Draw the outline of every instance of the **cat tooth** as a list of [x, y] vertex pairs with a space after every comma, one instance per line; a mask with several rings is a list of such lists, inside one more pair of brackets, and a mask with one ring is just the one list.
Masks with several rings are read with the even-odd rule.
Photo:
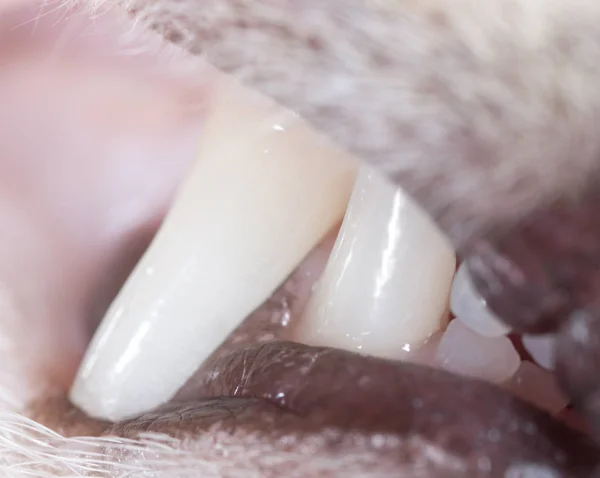
[[523, 345], [538, 365], [548, 370], [554, 370], [555, 350], [555, 346], [556, 338], [554, 334], [538, 335], [531, 335], [525, 334], [522, 338]]
[[425, 213], [403, 192], [377, 173], [365, 167], [360, 172], [337, 240], [325, 270], [308, 303], [302, 318], [293, 332], [292, 339], [306, 344], [334, 347], [386, 358], [407, 358], [407, 353], [422, 344], [446, 323], [448, 298], [455, 269], [455, 254], [451, 245]]
[[495, 337], [505, 335], [511, 332], [511, 328], [494, 315], [488, 307], [485, 300], [477, 292], [471, 280], [466, 263], [463, 262], [459, 267], [453, 282], [450, 304], [452, 313], [468, 327], [478, 334], [489, 337]]
[[246, 317], [266, 300], [311, 250], [343, 217], [356, 175], [355, 161], [337, 149], [294, 114], [262, 96], [248, 90], [226, 78], [221, 83], [202, 135], [200, 154], [157, 236], [108, 311], [87, 352], [71, 392], [72, 401], [93, 417], [115, 421], [147, 411], [169, 400], [201, 364]]
[[437, 349], [437, 362], [440, 367], [452, 372], [466, 376], [483, 379], [495, 383], [503, 382], [509, 379], [517, 370], [521, 362], [519, 355], [509, 338], [505, 336], [491, 337], [482, 336], [473, 331], [459, 320], [452, 320], [446, 330]]

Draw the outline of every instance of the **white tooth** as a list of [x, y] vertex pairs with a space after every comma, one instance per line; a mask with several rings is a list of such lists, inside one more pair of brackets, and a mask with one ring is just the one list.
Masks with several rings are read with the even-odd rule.
[[543, 369], [529, 361], [523, 361], [514, 375], [505, 385], [513, 393], [519, 397], [551, 413], [557, 413], [566, 407], [569, 401], [558, 387], [555, 376], [552, 372]]
[[436, 359], [437, 351], [440, 342], [444, 332], [440, 330], [430, 336], [421, 346], [415, 347], [403, 358], [407, 361], [415, 363], [434, 367], [438, 366]]
[[473, 285], [465, 262], [463, 262], [459, 267], [453, 282], [450, 304], [452, 312], [457, 318], [474, 331], [483, 336], [494, 337], [505, 335], [509, 333], [511, 328], [495, 316], [488, 308], [485, 300], [478, 294]]
[[295, 115], [267, 99], [243, 88], [229, 79], [221, 79], [221, 87], [202, 135], [201, 152], [157, 237], [110, 308], [92, 342], [71, 392], [72, 401], [94, 417], [117, 420], [146, 411], [167, 401], [238, 324], [266, 299], [307, 254], [343, 216], [356, 175], [355, 161], [339, 151]]
[[493, 337], [487, 337], [477, 334], [458, 320], [451, 321], [440, 342], [437, 352], [437, 362], [445, 369], [461, 375], [484, 379], [496, 383], [505, 381], [515, 373], [520, 363], [520, 358], [509, 338], [505, 336]]
[[449, 291], [455, 268], [455, 255], [452, 247], [426, 214], [404, 193], [381, 176], [364, 167], [359, 174], [345, 218], [327, 266], [307, 306], [303, 317], [293, 333], [293, 339], [307, 344], [329, 346], [387, 358], [402, 358], [414, 345], [419, 345], [440, 328], [445, 321]]
[[549, 334], [545, 335], [523, 335], [522, 340], [523, 345], [530, 354], [537, 364], [546, 369], [553, 370], [554, 368], [555, 342], [555, 338], [554, 334]]

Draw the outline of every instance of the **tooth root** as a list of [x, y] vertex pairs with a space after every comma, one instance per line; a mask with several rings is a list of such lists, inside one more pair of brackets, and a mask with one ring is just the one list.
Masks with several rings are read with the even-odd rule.
[[294, 340], [312, 345], [329, 346], [387, 358], [406, 358], [406, 351], [420, 344], [441, 327], [444, 321], [450, 287], [455, 268], [455, 254], [450, 244], [429, 219], [403, 192], [369, 169], [363, 167], [359, 174], [345, 218], [327, 266], [307, 305], [303, 316], [293, 333]]
[[546, 335], [524, 335], [522, 338], [523, 345], [538, 365], [549, 370], [554, 370], [555, 350], [555, 334], [548, 334]]
[[453, 282], [450, 303], [452, 313], [468, 327], [478, 334], [489, 337], [495, 337], [508, 334], [511, 330], [509, 326], [505, 324], [488, 309], [486, 302], [476, 291], [470, 277], [466, 264], [463, 262], [459, 267]]
[[221, 79], [217, 99], [203, 132], [200, 156], [192, 169], [159, 233], [107, 313], [89, 348], [71, 392], [71, 400], [91, 415], [101, 419], [117, 420], [144, 412], [169, 400], [201, 364], [239, 323], [264, 301], [309, 252], [343, 216], [356, 175], [355, 162], [332, 146], [295, 115], [227, 78]]
[[493, 337], [487, 337], [477, 334], [458, 320], [452, 320], [448, 326], [441, 340], [437, 350], [437, 362], [443, 368], [454, 373], [486, 380], [491, 382], [498, 383], [508, 380], [517, 370], [521, 362], [520, 357], [509, 338], [505, 336]]

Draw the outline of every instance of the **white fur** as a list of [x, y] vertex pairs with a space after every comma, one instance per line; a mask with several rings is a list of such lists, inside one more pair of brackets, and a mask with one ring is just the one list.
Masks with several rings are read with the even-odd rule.
[[[143, 432], [135, 439], [112, 437], [80, 437], [66, 438], [21, 415], [9, 412], [0, 412], [0, 477], [12, 478], [31, 477], [43, 478], [93, 476], [103, 478], [257, 478], [286, 476], [291, 478], [339, 476], [340, 470], [348, 477], [383, 478], [392, 477], [431, 478], [433, 470], [428, 464], [435, 463], [440, 457], [423, 455], [423, 463], [411, 466], [406, 470], [385, 463], [371, 450], [358, 444], [356, 449], [346, 449], [339, 453], [325, 453], [312, 447], [306, 448], [299, 442], [297, 448], [276, 445], [269, 440], [257, 440], [256, 434], [242, 438], [239, 433], [210, 430], [201, 436], [187, 439], [175, 439], [164, 434]], [[319, 436], [314, 443], [323, 443]]]

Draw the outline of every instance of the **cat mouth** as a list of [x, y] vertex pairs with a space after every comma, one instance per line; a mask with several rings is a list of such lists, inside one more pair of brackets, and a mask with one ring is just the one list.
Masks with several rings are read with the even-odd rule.
[[[229, 80], [151, 34], [132, 35], [124, 47], [121, 20], [108, 12], [95, 17], [80, 8], [45, 4], [15, 8], [1, 17], [0, 35], [6, 48], [0, 92], [3, 101], [0, 169], [2, 241], [0, 249], [0, 324], [4, 338], [1, 353], [0, 471], [17, 476], [145, 476], [330, 476], [342, 471], [349, 476], [531, 476], [590, 476], [597, 465], [597, 448], [583, 435], [556, 418], [569, 405], [552, 383], [552, 372], [536, 366], [545, 360], [534, 346], [529, 353], [478, 305], [464, 278], [458, 291], [455, 254], [438, 231], [403, 195], [351, 161], [332, 167], [319, 189], [294, 170], [288, 176], [311, 185], [286, 192], [262, 162], [251, 163], [252, 149], [239, 149], [221, 176], [211, 176], [216, 169], [202, 169], [203, 177], [224, 179], [221, 195], [201, 197], [211, 204], [207, 218], [234, 216], [228, 221], [202, 223], [199, 246], [170, 236], [171, 249], [182, 254], [202, 249], [217, 258], [202, 284], [173, 279], [174, 305], [160, 321], [148, 319], [161, 296], [150, 296], [146, 317], [160, 339], [144, 365], [146, 382], [126, 389], [131, 404], [150, 403], [148, 411], [124, 414], [109, 422], [89, 417], [65, 398], [97, 325], [122, 286], [158, 232], [195, 160], [199, 136], [215, 158], [232, 136], [256, 138], [251, 107], [239, 114], [236, 102], [216, 126], [208, 113], [220, 100], [212, 87], [225, 84], [225, 100], [241, 92]], [[179, 353], [171, 332], [180, 324], [208, 316], [211, 279], [222, 269], [225, 283], [238, 288], [222, 289], [219, 313], [262, 284], [259, 295], [236, 309], [244, 320], [209, 341], [196, 342], [202, 359], [164, 405], [145, 400], [178, 373], [163, 358]], [[280, 154], [335, 155], [327, 144], [303, 150], [308, 133], [291, 122], [283, 143], [268, 136], [250, 145]], [[319, 223], [294, 223], [300, 213], [312, 218], [309, 200], [299, 205], [292, 193], [309, 199], [311, 191], [321, 209], [331, 210]], [[243, 199], [227, 209], [223, 205], [237, 188], [250, 184]], [[522, 386], [527, 381], [544, 384], [545, 402]], [[354, 274], [341, 285], [343, 266], [356, 253]], [[376, 265], [384, 255], [400, 266], [390, 272]], [[256, 236], [241, 224], [267, 224], [266, 233]], [[271, 267], [269, 250], [285, 251], [276, 258], [288, 268]], [[252, 239], [256, 244], [251, 261], [245, 247]], [[374, 277], [388, 277], [375, 294]], [[398, 291], [399, 302], [386, 299], [388, 291]], [[462, 316], [449, 320], [448, 299], [455, 313]], [[196, 336], [191, 335], [185, 354], [194, 347]], [[360, 251], [343, 248], [349, 243], [362, 245]], [[376, 204], [383, 204], [381, 218], [374, 214]], [[394, 214], [401, 218], [402, 229], [394, 226]], [[107, 363], [120, 363], [117, 350]], [[354, 204], [350, 220], [345, 205]], [[174, 253], [167, 265], [182, 259]], [[277, 115], [277, 125], [288, 128]]]
[[[415, 363], [377, 359], [335, 349], [309, 346], [289, 342], [269, 341], [261, 345], [242, 347], [215, 357], [182, 390], [173, 401], [139, 417], [111, 424], [91, 420], [61, 397], [45, 400], [34, 406], [31, 416], [38, 420], [33, 436], [19, 436], [16, 419], [11, 419], [12, 435], [4, 429], [3, 437], [14, 440], [32, 461], [54, 472], [64, 472], [66, 464], [76, 472], [92, 471], [108, 477], [129, 469], [158, 476], [191, 476], [201, 470], [211, 477], [239, 473], [272, 476], [285, 472], [291, 476], [318, 476], [343, 472], [349, 476], [395, 476], [399, 473], [420, 476], [508, 476], [531, 473], [535, 476], [584, 476], [597, 466], [597, 448], [584, 436], [545, 413], [493, 385]], [[55, 436], [40, 427], [42, 422], [63, 433]], [[45, 445], [30, 442], [35, 438]], [[48, 450], [54, 450], [50, 460]]]

